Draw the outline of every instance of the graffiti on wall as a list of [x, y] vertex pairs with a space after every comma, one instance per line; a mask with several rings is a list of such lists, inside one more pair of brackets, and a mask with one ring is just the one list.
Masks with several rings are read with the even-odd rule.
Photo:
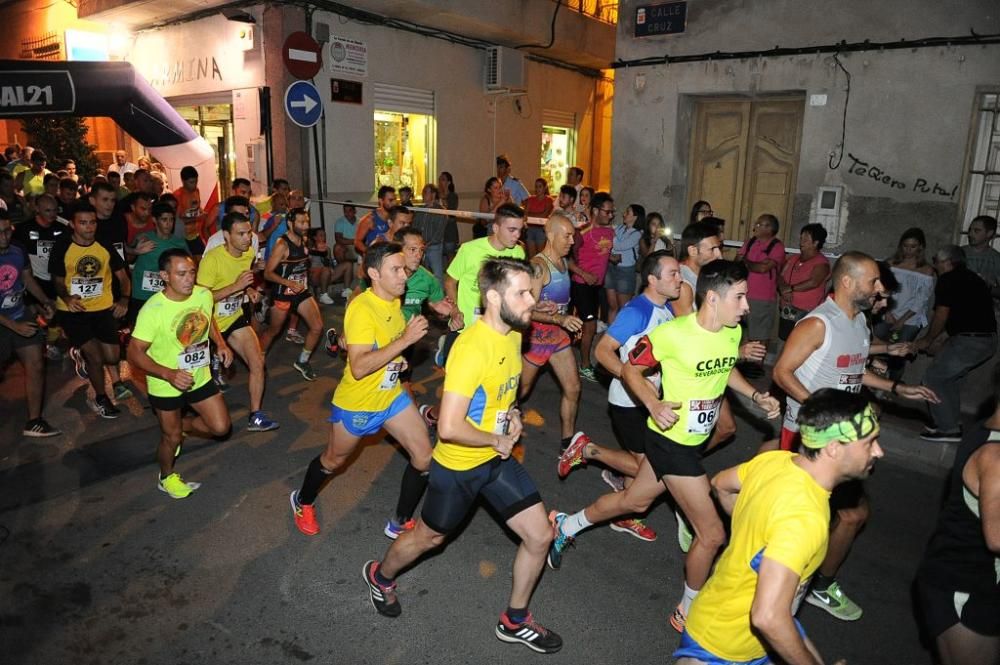
[[908, 191], [951, 199], [957, 194], [958, 185], [949, 188], [937, 182], [933, 182], [921, 177], [909, 179], [899, 179], [887, 173], [884, 169], [851, 154], [846, 153], [851, 162], [848, 168], [848, 172], [853, 175], [872, 179], [876, 182], [892, 189]]

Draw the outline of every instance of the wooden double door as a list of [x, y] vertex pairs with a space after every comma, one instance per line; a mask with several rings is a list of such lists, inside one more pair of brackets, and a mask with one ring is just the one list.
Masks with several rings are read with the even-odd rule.
[[804, 99], [800, 97], [753, 99], [697, 99], [691, 147], [688, 211], [698, 199], [711, 203], [716, 216], [726, 219], [726, 239], [742, 241], [751, 235], [753, 222], [760, 214], [771, 213], [780, 221], [779, 237], [788, 244], [801, 139]]

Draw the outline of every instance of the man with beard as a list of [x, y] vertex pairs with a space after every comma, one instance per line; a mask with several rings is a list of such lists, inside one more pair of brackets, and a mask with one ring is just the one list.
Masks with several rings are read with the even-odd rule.
[[817, 569], [823, 557], [829, 533], [829, 497], [835, 486], [867, 477], [883, 453], [878, 443], [879, 425], [871, 406], [862, 396], [825, 387], [809, 397], [799, 410], [798, 421], [802, 434], [803, 451], [799, 456], [787, 451], [770, 451], [716, 475], [711, 481], [723, 509], [732, 516], [732, 537], [706, 584], [693, 603], [679, 648], [674, 654], [679, 665], [711, 663], [770, 663], [777, 655], [781, 662], [818, 664], [824, 662], [794, 617], [810, 577]]
[[[865, 316], [883, 289], [878, 265], [874, 259], [862, 252], [848, 252], [838, 259], [832, 271], [833, 294], [796, 324], [776, 362], [773, 379], [786, 393], [786, 409], [779, 446], [785, 450], [794, 450], [799, 430], [796, 420], [800, 405], [814, 392], [822, 388], [833, 388], [859, 394], [863, 385], [871, 389], [888, 391], [910, 399], [937, 402], [937, 396], [927, 387], [907, 385], [878, 376], [866, 369], [871, 335]], [[819, 569], [806, 600], [841, 620], [852, 621], [862, 617], [862, 608], [844, 593], [834, 576], [846, 557], [852, 542], [869, 517], [869, 505], [860, 480], [839, 485], [831, 498], [831, 511], [835, 510], [826, 557]]]
[[[174, 469], [176, 458], [180, 455], [182, 439], [190, 431], [206, 437], [227, 435], [231, 427], [228, 409], [211, 377], [209, 338], [215, 343], [225, 365], [232, 363], [232, 353], [221, 336], [212, 316], [213, 302], [211, 292], [195, 284], [196, 268], [193, 260], [185, 249], [164, 250], [157, 261], [164, 289], [151, 297], [140, 312], [128, 351], [129, 363], [146, 374], [149, 401], [158, 418], [161, 432], [157, 455], [159, 466], [158, 488], [174, 499], [183, 499], [200, 487], [200, 483], [184, 481]], [[195, 416], [182, 416], [186, 406], [195, 411]]]
[[350, 302], [345, 313], [344, 336], [347, 353], [347, 365], [333, 395], [327, 448], [310, 462], [300, 489], [291, 493], [290, 500], [295, 525], [305, 535], [314, 536], [320, 531], [313, 505], [321, 488], [335, 471], [346, 463], [362, 438], [378, 433], [383, 427], [409, 454], [410, 461], [403, 475], [398, 511], [406, 516], [412, 514], [426, 486], [431, 450], [428, 432], [408, 392], [402, 389], [399, 376], [404, 367], [403, 352], [425, 336], [428, 325], [426, 318], [418, 314], [405, 323], [399, 301], [406, 289], [407, 276], [402, 248], [398, 243], [379, 243], [369, 248], [364, 259], [367, 276], [372, 286]]
[[[674, 318], [670, 303], [678, 298], [682, 281], [678, 262], [665, 250], [649, 253], [642, 261], [640, 273], [645, 289], [622, 308], [614, 322], [596, 346], [595, 357], [613, 378], [608, 391], [609, 412], [613, 429], [622, 450], [614, 450], [598, 445], [582, 434], [576, 436], [558, 460], [558, 475], [564, 479], [574, 467], [594, 460], [607, 467], [601, 474], [604, 481], [618, 493], [632, 483], [645, 456], [645, 433], [649, 414], [622, 382], [622, 373], [629, 354], [637, 343], [661, 324]], [[656, 532], [640, 518], [629, 517], [611, 522], [610, 528], [648, 542], [656, 540]], [[660, 385], [660, 373], [652, 373], [646, 377], [657, 391]]]
[[317, 301], [308, 288], [308, 276], [309, 258], [306, 239], [310, 225], [309, 213], [304, 208], [295, 208], [288, 212], [289, 231], [279, 238], [267, 262], [264, 272], [265, 279], [274, 285], [274, 305], [270, 311], [269, 327], [261, 337], [261, 347], [266, 355], [273, 341], [280, 333], [289, 313], [296, 312], [304, 319], [308, 327], [303, 348], [293, 366], [309, 382], [318, 378], [309, 361], [319, 341], [322, 330], [322, 318]]
[[485, 310], [457, 339], [448, 358], [438, 428], [439, 440], [434, 449], [428, 495], [414, 529], [401, 535], [389, 548], [382, 561], [368, 561], [362, 570], [373, 607], [383, 616], [398, 617], [402, 611], [396, 595], [395, 577], [427, 552], [441, 546], [482, 496], [522, 540], [513, 563], [512, 593], [494, 631], [501, 641], [523, 644], [540, 653], [553, 653], [562, 647], [561, 637], [537, 623], [526, 607], [541, 572], [552, 534], [537, 488], [522, 466], [510, 454], [524, 427], [515, 404], [521, 368], [521, 331], [529, 327], [535, 300], [532, 294], [531, 268], [522, 261], [507, 259], [486, 259], [479, 273], [478, 284]]

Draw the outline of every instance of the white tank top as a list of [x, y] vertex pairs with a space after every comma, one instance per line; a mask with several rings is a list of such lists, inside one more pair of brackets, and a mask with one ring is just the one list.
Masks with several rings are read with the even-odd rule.
[[695, 298], [698, 275], [689, 267], [685, 263], [680, 263], [680, 274], [683, 282], [689, 285], [692, 291], [692, 311], [697, 312], [696, 298]]
[[[859, 311], [851, 320], [832, 298], [828, 298], [801, 320], [817, 318], [824, 322], [825, 331], [822, 345], [806, 358], [800, 367], [793, 374], [810, 393], [823, 388], [833, 388], [855, 393], [860, 392], [869, 352], [871, 334], [864, 313]], [[783, 426], [791, 431], [798, 431], [796, 420], [800, 403], [787, 396]]]

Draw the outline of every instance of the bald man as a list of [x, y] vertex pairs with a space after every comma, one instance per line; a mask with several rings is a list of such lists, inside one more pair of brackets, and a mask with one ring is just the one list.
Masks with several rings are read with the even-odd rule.
[[571, 219], [562, 212], [555, 212], [547, 221], [545, 227], [546, 242], [544, 248], [530, 261], [533, 267], [532, 290], [536, 301], [544, 305], [533, 310], [528, 352], [524, 353], [519, 396], [522, 402], [530, 392], [538, 373], [546, 364], [550, 365], [562, 392], [560, 405], [561, 437], [561, 451], [573, 440], [581, 388], [572, 347], [572, 336], [578, 335], [582, 329], [582, 320], [567, 313], [570, 297], [570, 277], [566, 258], [573, 248], [575, 231]]

